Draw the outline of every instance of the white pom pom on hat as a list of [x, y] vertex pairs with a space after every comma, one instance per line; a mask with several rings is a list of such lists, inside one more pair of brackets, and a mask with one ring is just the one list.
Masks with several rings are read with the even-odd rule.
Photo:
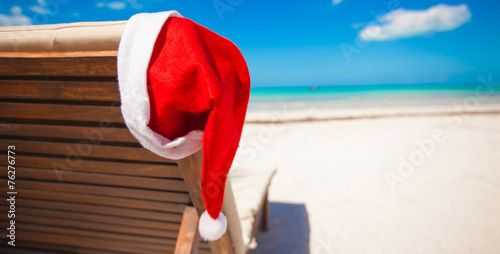
[[226, 232], [227, 224], [227, 220], [224, 214], [220, 213], [218, 218], [214, 220], [205, 210], [200, 217], [198, 226], [201, 238], [207, 241], [213, 241], [218, 239]]

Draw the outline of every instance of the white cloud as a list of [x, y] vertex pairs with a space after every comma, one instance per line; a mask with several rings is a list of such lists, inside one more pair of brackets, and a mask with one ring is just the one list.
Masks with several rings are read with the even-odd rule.
[[21, 7], [16, 5], [17, 6], [12, 6], [10, 10], [11, 15], [16, 16], [22, 15], [22, 9]]
[[[45, 15], [52, 14], [52, 11], [47, 8], [48, 6], [45, 0], [37, 0], [38, 5], [30, 6], [29, 8], [31, 11], [36, 13]], [[57, 12], [58, 8], [57, 6], [52, 5], [54, 11]]]
[[126, 0], [126, 2], [128, 2], [132, 7], [132, 8], [136, 9], [140, 9], [144, 6], [142, 4], [138, 4], [137, 1], [138, 0]]
[[126, 3], [122, 1], [113, 1], [115, 2], [111, 2], [107, 4], [107, 7], [114, 10], [118, 10], [126, 8]]
[[49, 14], [50, 12], [46, 9], [40, 6], [30, 6], [29, 9], [34, 12], [36, 13], [43, 14]]
[[332, 0], [332, 5], [336, 5], [340, 4], [343, 0]]
[[21, 7], [17, 6], [13, 6], [10, 10], [10, 15], [0, 14], [0, 26], [10, 26], [27, 25], [31, 25], [32, 23], [32, 19], [22, 14], [22, 10]]
[[97, 3], [97, 7], [103, 8], [101, 7], [106, 7], [113, 10], [120, 10], [125, 9], [129, 4], [132, 8], [137, 9], [143, 8], [141, 7], [144, 5], [139, 4], [138, 5], [136, 0], [125, 0], [127, 1], [123, 1], [103, 2], [99, 2]]
[[382, 41], [413, 37], [428, 34], [453, 30], [470, 21], [471, 15], [468, 6], [464, 4], [453, 6], [443, 4], [439, 4], [426, 10], [412, 10], [398, 9], [390, 12], [380, 17], [362, 29], [359, 34], [359, 39], [363, 41]]

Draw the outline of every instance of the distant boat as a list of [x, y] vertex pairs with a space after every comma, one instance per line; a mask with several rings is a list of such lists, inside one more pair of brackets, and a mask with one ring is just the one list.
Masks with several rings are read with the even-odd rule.
[[317, 86], [315, 85], [313, 85], [308, 88], [311, 90], [317, 90]]

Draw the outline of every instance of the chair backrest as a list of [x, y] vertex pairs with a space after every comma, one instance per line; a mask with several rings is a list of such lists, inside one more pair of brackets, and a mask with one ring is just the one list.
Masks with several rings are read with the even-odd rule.
[[[196, 188], [200, 180], [195, 164], [188, 165], [195, 157], [184, 160], [184, 171], [180, 170], [177, 162], [158, 157], [142, 147], [128, 131], [121, 116], [116, 65], [116, 50], [96, 51], [59, 51], [34, 52], [0, 52], [0, 137], [1, 165], [7, 168], [7, 146], [15, 146], [15, 176], [16, 249], [70, 252], [91, 253], [169, 253], [173, 251], [185, 206], [194, 205], [199, 211], [203, 211], [200, 190]], [[199, 253], [232, 253], [232, 239], [226, 234], [222, 240], [210, 243], [202, 242], [199, 248]], [[3, 197], [8, 192], [6, 174], [1, 174]], [[6, 198], [2, 198], [0, 214], [7, 214], [8, 206]], [[7, 228], [9, 224], [6, 216], [0, 216], [1, 228]], [[1, 245], [8, 244], [4, 233]], [[35, 45], [30, 45], [29, 49], [37, 49]], [[111, 40], [116, 48], [117, 40]]]

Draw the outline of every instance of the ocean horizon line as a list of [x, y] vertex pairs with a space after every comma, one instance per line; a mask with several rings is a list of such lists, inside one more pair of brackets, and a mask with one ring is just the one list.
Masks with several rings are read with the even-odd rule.
[[364, 88], [374, 88], [378, 87], [395, 88], [432, 88], [469, 87], [476, 87], [480, 85], [478, 81], [477, 83], [409, 83], [375, 84], [331, 84], [327, 85], [323, 84], [297, 85], [260, 85], [251, 87], [252, 90], [269, 89], [305, 89], [303, 88], [312, 89], [325, 89], [348, 88], [357, 88], [355, 87]]

